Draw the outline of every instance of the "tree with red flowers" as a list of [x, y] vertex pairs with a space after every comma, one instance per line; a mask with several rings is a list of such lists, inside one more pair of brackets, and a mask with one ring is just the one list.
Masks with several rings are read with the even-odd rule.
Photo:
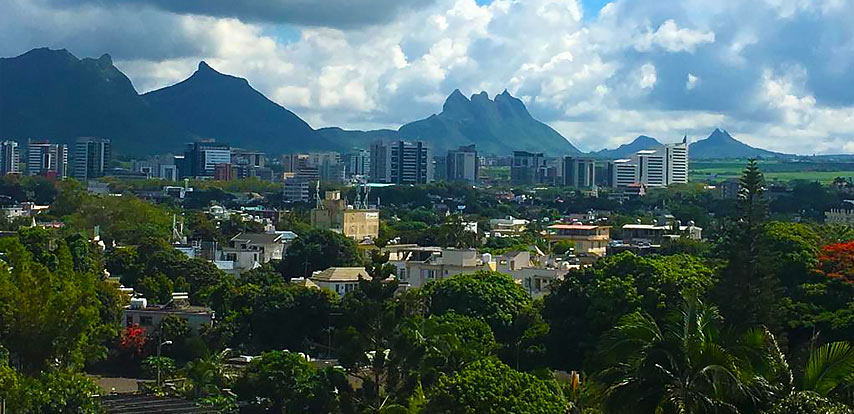
[[819, 261], [818, 272], [829, 278], [835, 279], [854, 284], [854, 241], [832, 244], [823, 247], [819, 256]]
[[122, 351], [129, 353], [134, 357], [138, 357], [142, 354], [146, 341], [146, 335], [145, 330], [135, 323], [122, 330], [120, 340], [120, 347]]

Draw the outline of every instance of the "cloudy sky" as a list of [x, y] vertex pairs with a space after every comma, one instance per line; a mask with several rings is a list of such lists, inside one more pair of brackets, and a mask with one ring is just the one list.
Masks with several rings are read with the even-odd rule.
[[468, 95], [485, 89], [492, 96], [506, 89], [524, 100], [535, 117], [551, 125], [584, 151], [616, 146], [644, 133], [671, 143], [687, 133], [691, 139], [703, 139], [715, 127], [725, 128], [742, 141], [773, 150], [808, 154], [854, 152], [854, 0], [615, 0], [195, 0], [0, 0], [0, 56], [15, 56], [35, 47], [66, 48], [80, 58], [110, 53], [116, 65], [129, 76], [140, 93], [168, 85], [188, 77], [203, 59], [219, 71], [247, 78], [254, 87], [318, 127], [335, 125], [350, 128], [392, 127], [439, 112], [446, 96], [456, 87]]

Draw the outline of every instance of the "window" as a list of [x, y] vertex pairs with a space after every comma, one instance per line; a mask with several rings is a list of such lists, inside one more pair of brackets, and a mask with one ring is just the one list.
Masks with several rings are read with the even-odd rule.
[[139, 324], [141, 325], [139, 326], [151, 326], [153, 325], [153, 321], [151, 316], [140, 316], [139, 320], [140, 320]]

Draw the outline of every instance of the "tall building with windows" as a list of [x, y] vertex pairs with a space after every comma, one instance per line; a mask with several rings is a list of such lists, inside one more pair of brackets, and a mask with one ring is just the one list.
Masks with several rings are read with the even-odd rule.
[[12, 174], [16, 174], [20, 173], [19, 165], [20, 163], [20, 156], [18, 144], [16, 141], [4, 141], [0, 143], [0, 175]]
[[344, 155], [344, 162], [346, 166], [346, 173], [348, 178], [355, 176], [367, 177], [370, 173], [371, 163], [371, 155], [369, 150], [356, 148], [351, 152]]
[[231, 150], [230, 146], [226, 144], [216, 143], [212, 140], [206, 140], [188, 144], [187, 149], [184, 154], [183, 171], [179, 168], [182, 178], [187, 177], [213, 177], [216, 165], [221, 164], [231, 164]]
[[582, 158], [569, 156], [564, 158], [563, 163], [563, 173], [564, 185], [577, 188], [593, 188], [596, 184], [596, 162], [591, 158]]
[[515, 185], [532, 185], [541, 183], [546, 173], [546, 161], [543, 153], [533, 153], [525, 151], [514, 151], [511, 166], [511, 183]]
[[674, 184], [686, 184], [688, 181], [689, 159], [688, 150], [687, 136], [685, 136], [681, 143], [669, 144], [665, 145], [664, 149], [665, 155], [665, 161], [666, 181], [667, 185]]
[[466, 146], [462, 146], [455, 150], [449, 150], [445, 160], [446, 174], [445, 179], [448, 181], [462, 181], [471, 184], [477, 183], [479, 179], [480, 160], [474, 144]]
[[611, 161], [609, 169], [612, 174], [611, 183], [613, 187], [626, 187], [638, 183], [638, 165], [631, 159], [620, 159], [620, 160]]
[[371, 180], [376, 182], [409, 185], [426, 184], [433, 181], [433, 168], [431, 150], [423, 141], [410, 142], [401, 140], [386, 143], [381, 141], [374, 142], [371, 147]]
[[48, 141], [28, 141], [27, 166], [27, 175], [32, 176], [41, 175], [53, 178], [62, 179], [67, 177], [68, 152], [66, 144], [55, 144]]
[[73, 145], [73, 152], [71, 158], [71, 176], [82, 181], [95, 178], [103, 177], [109, 166], [109, 162], [111, 155], [111, 140], [103, 138], [79, 137]]
[[634, 158], [638, 167], [638, 181], [650, 187], [661, 187], [667, 185], [666, 176], [666, 169], [665, 154], [660, 150], [643, 150], [637, 152]]

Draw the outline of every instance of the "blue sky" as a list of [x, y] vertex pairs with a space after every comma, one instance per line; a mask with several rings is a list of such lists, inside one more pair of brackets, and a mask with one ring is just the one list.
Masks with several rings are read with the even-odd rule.
[[687, 133], [690, 139], [701, 139], [720, 126], [745, 142], [777, 151], [801, 153], [854, 153], [854, 0], [682, 0], [677, 2], [656, 0], [503, 0], [327, 0], [323, 9], [302, 1], [235, 2], [230, 0], [115, 0], [6, 0], [0, 19], [0, 56], [15, 56], [35, 47], [65, 48], [81, 58], [108, 53], [141, 93], [166, 86], [190, 76], [202, 59], [221, 72], [243, 77], [266, 96], [298, 114], [314, 127], [391, 128], [441, 111], [442, 102], [456, 88], [469, 95], [485, 90], [491, 97], [505, 89], [525, 102], [533, 116], [552, 126], [579, 148], [590, 151], [620, 145], [644, 133], [669, 143]]

